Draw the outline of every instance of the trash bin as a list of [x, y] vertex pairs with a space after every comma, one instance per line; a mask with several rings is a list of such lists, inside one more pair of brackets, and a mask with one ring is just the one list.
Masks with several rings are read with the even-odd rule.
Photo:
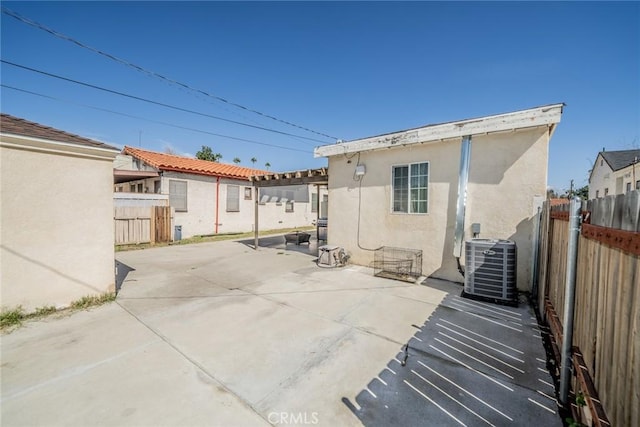
[[174, 241], [178, 241], [181, 240], [182, 236], [182, 227], [181, 225], [178, 225], [174, 226]]
[[328, 219], [326, 218], [319, 218], [317, 222], [317, 240], [320, 241], [327, 241], [327, 235]]

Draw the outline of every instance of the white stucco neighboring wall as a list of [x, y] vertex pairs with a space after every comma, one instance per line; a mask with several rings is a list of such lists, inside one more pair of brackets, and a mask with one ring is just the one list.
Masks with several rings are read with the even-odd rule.
[[[142, 183], [142, 188], [152, 190], [154, 186], [154, 181], [161, 180], [160, 190], [161, 194], [169, 195], [170, 180], [186, 182], [187, 190], [187, 211], [175, 210], [174, 225], [182, 227], [182, 239], [198, 235], [216, 234], [216, 217], [218, 222], [217, 233], [249, 232], [254, 230], [255, 208], [254, 202], [255, 190], [250, 181], [220, 178], [219, 183], [217, 177], [202, 175], [164, 171], [161, 177], [134, 181], [117, 185], [116, 189], [121, 188], [126, 193], [132, 184], [136, 188]], [[287, 212], [285, 203], [268, 202], [259, 205], [259, 230], [300, 227], [312, 225], [316, 218], [316, 214], [312, 208], [311, 203], [294, 203], [293, 212]], [[229, 211], [227, 204], [227, 193], [230, 186], [237, 186], [239, 191], [239, 211]], [[311, 202], [311, 193], [316, 191], [314, 186], [308, 186], [309, 196]], [[251, 199], [245, 199], [245, 188], [251, 193]], [[217, 194], [220, 198], [216, 207], [216, 198]], [[321, 197], [327, 190], [321, 191]]]
[[[225, 215], [221, 215], [220, 228], [220, 233], [231, 232], [245, 232], [254, 230], [255, 206], [255, 191], [250, 182], [224, 179], [221, 182], [221, 210]], [[287, 212], [286, 203], [274, 202], [259, 204], [259, 230], [275, 229], [310, 226], [316, 218], [316, 214], [311, 212], [311, 203], [293, 203], [293, 212]], [[240, 202], [240, 208], [238, 212], [230, 212], [227, 208], [227, 192], [230, 186], [239, 186]], [[251, 199], [245, 199], [245, 189], [251, 189]]]
[[624, 168], [614, 171], [600, 153], [599, 154], [590, 175], [589, 186], [589, 199], [600, 198], [610, 195], [626, 194], [628, 186], [630, 191], [640, 189], [640, 165], [636, 164], [632, 164]]
[[2, 306], [11, 308], [20, 305], [28, 311], [45, 306], [67, 306], [71, 301], [87, 296], [115, 290], [113, 210], [113, 161], [118, 151], [108, 149], [53, 143], [46, 141], [1, 135], [0, 140], [0, 275]]
[[215, 204], [216, 200], [216, 178], [208, 176], [173, 172], [164, 172], [161, 179], [161, 190], [162, 194], [169, 194], [170, 184], [171, 180], [186, 182], [187, 186], [187, 211], [180, 211], [175, 208], [174, 226], [182, 226], [182, 239], [196, 235], [209, 234], [214, 233], [215, 228], [216, 208]]
[[[255, 212], [255, 189], [250, 181], [242, 179], [219, 178], [214, 176], [172, 171], [161, 171], [129, 155], [119, 155], [114, 164], [114, 168], [122, 170], [159, 172], [161, 176], [130, 181], [114, 185], [116, 197], [131, 193], [154, 193], [170, 195], [170, 184], [172, 180], [186, 183], [187, 193], [187, 207], [186, 211], [175, 208], [174, 226], [181, 226], [182, 238], [220, 233], [254, 232]], [[319, 192], [315, 185], [307, 185], [308, 202], [293, 203], [293, 212], [287, 211], [286, 202], [268, 202], [259, 204], [259, 229], [263, 230], [301, 227], [313, 225], [318, 215], [311, 203], [312, 193]], [[231, 211], [227, 205], [229, 186], [237, 186], [239, 194], [239, 211]], [[328, 193], [325, 187], [320, 187], [321, 212], [326, 211], [327, 202], [322, 199]], [[250, 198], [246, 198], [245, 194], [250, 194]]]
[[[329, 156], [329, 243], [345, 247], [356, 264], [371, 265], [373, 260], [373, 250], [383, 245], [423, 250], [423, 274], [461, 282], [464, 278], [458, 273], [453, 250], [461, 143], [461, 137], [428, 144], [419, 144], [361, 152], [359, 163], [365, 165], [366, 173], [361, 182], [354, 180], [355, 162], [351, 156], [337, 155]], [[465, 238], [472, 238], [471, 223], [481, 223], [481, 237], [515, 240], [518, 250], [518, 288], [527, 291], [530, 287], [534, 223], [533, 216], [546, 193], [549, 128], [545, 126], [474, 136], [471, 143], [471, 151], [465, 222]], [[428, 214], [392, 213], [392, 166], [427, 161], [429, 165]]]

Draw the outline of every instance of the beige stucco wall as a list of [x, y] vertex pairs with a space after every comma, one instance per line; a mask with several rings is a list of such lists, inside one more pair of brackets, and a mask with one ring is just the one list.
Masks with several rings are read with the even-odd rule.
[[[356, 264], [371, 265], [374, 252], [368, 251], [385, 245], [423, 250], [423, 274], [461, 282], [464, 278], [458, 273], [453, 252], [453, 247], [461, 138], [431, 144], [415, 145], [360, 153], [360, 162], [366, 166], [366, 174], [362, 180], [360, 213], [358, 208], [359, 194], [359, 183], [353, 179], [356, 159], [350, 161], [344, 156], [334, 156], [329, 158], [329, 243], [345, 247]], [[533, 226], [533, 216], [546, 191], [548, 148], [549, 135], [546, 127], [473, 137], [472, 142], [465, 227], [465, 238], [472, 238], [471, 223], [481, 223], [481, 237], [509, 239], [516, 241], [518, 249], [518, 288], [524, 290], [530, 289]], [[429, 212], [425, 214], [391, 214], [391, 181], [392, 165], [429, 161]], [[356, 238], [360, 216], [360, 241]]]
[[[3, 143], [0, 147], [0, 262], [1, 306], [12, 308], [21, 304], [27, 311], [44, 306], [66, 306], [72, 301], [85, 296], [114, 290], [113, 171], [115, 152], [102, 154], [106, 159], [79, 157], [71, 153], [51, 153], [6, 147]], [[15, 138], [11, 143], [20, 144]]]

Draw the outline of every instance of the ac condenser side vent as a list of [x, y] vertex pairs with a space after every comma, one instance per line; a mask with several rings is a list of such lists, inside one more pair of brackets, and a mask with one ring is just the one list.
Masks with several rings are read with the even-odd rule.
[[518, 301], [517, 290], [517, 251], [515, 242], [507, 240], [491, 239], [473, 239], [465, 242], [465, 280], [463, 296], [511, 305], [517, 305]]

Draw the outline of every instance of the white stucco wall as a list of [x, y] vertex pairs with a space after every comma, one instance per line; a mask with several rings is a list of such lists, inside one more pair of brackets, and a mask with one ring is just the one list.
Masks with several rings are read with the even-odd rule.
[[[216, 194], [217, 178], [209, 176], [165, 171], [161, 178], [161, 192], [169, 195], [169, 180], [187, 181], [187, 212], [175, 211], [174, 225], [182, 226], [182, 238], [187, 238], [196, 235], [207, 235], [216, 233]], [[250, 232], [254, 230], [254, 189], [249, 181], [220, 178], [219, 191], [218, 220], [218, 233]], [[259, 205], [259, 230], [300, 227], [311, 225], [316, 218], [316, 213], [311, 211], [311, 203], [294, 203], [294, 212], [286, 212], [285, 204], [268, 203]], [[239, 186], [240, 202], [240, 210], [236, 212], [227, 212], [227, 192], [229, 184]], [[144, 183], [152, 192], [154, 178], [123, 184], [126, 191], [129, 184]], [[245, 200], [244, 194], [245, 187], [251, 189], [251, 200]], [[315, 187], [309, 186], [309, 192], [315, 191]]]
[[[386, 246], [421, 249], [423, 253], [423, 274], [461, 282], [463, 278], [457, 271], [453, 248], [461, 138], [431, 144], [415, 145], [360, 153], [360, 163], [366, 165], [366, 174], [362, 180], [360, 213], [358, 209], [359, 183], [353, 179], [356, 162], [343, 156], [329, 157], [329, 243], [345, 247], [356, 264], [371, 265], [374, 252], [366, 250]], [[465, 223], [465, 238], [472, 238], [471, 223], [481, 223], [481, 237], [511, 239], [518, 245], [518, 288], [524, 290], [530, 289], [533, 224], [532, 218], [546, 191], [548, 148], [549, 135], [546, 127], [473, 137], [472, 143]], [[403, 214], [391, 213], [391, 181], [392, 165], [429, 161], [429, 212], [425, 214]], [[360, 217], [360, 238], [358, 243], [358, 217]]]
[[164, 194], [169, 194], [169, 185], [170, 180], [174, 180], [187, 182], [187, 211], [183, 212], [175, 211], [174, 224], [182, 226], [182, 239], [196, 235], [207, 234], [214, 234], [215, 225], [216, 177], [200, 175], [171, 172], [164, 172], [162, 176], [161, 191]]
[[[0, 275], [2, 306], [12, 308], [21, 304], [27, 312], [41, 306], [66, 306], [72, 301], [85, 296], [114, 290], [113, 174], [113, 160], [117, 152], [102, 150], [103, 159], [87, 158], [88, 148], [80, 156], [71, 152], [45, 152], [21, 146], [19, 139], [3, 137], [0, 146], [0, 252]], [[4, 143], [11, 142], [11, 147]]]

